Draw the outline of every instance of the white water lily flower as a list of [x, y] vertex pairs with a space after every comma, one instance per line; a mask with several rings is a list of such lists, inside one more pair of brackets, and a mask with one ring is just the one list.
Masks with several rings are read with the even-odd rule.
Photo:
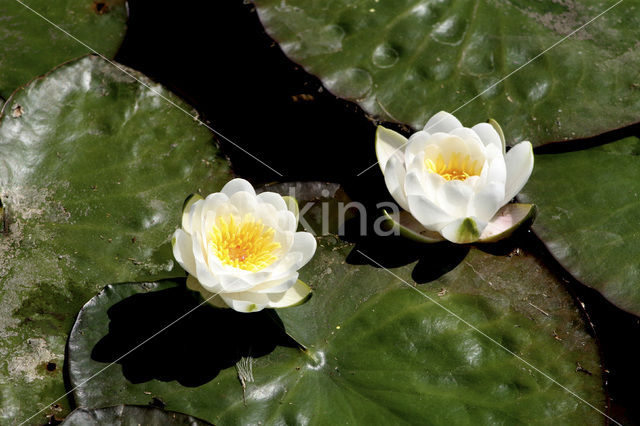
[[463, 127], [456, 117], [446, 112], [439, 112], [428, 121], [423, 130], [413, 134], [408, 140], [399, 134], [379, 125], [376, 137], [376, 153], [388, 188], [395, 201], [407, 212], [402, 212], [399, 217], [388, 215], [403, 232], [422, 241], [433, 242], [445, 239], [455, 243], [495, 241], [511, 234], [515, 228], [535, 214], [535, 205], [507, 204], [525, 185], [532, 172], [534, 159], [531, 142], [526, 141], [518, 144], [505, 153], [504, 137], [497, 123], [481, 123], [469, 128]]
[[312, 290], [298, 278], [298, 270], [312, 258], [317, 247], [315, 238], [308, 232], [296, 232], [298, 224], [297, 205], [288, 204], [281, 195], [271, 192], [264, 192], [257, 195], [250, 183], [242, 179], [233, 179], [224, 186], [220, 192], [211, 194], [204, 199], [199, 196], [192, 196], [185, 204], [182, 220], [182, 228], [175, 231], [172, 241], [174, 255], [179, 264], [188, 272], [187, 286], [193, 290], [200, 291], [205, 299], [215, 295], [209, 302], [217, 306], [228, 306], [239, 312], [253, 312], [268, 308], [282, 308], [304, 302]]

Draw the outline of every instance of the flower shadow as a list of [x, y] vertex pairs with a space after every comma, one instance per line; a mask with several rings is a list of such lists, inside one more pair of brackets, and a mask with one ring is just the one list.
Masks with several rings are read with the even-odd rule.
[[176, 380], [183, 386], [194, 387], [202, 385], [214, 379], [221, 370], [234, 366], [243, 356], [256, 358], [269, 354], [278, 346], [299, 347], [297, 343], [284, 332], [284, 328], [278, 317], [268, 310], [250, 314], [239, 313], [229, 309], [215, 308], [206, 304], [197, 308], [120, 360], [117, 359], [202, 303], [198, 296], [183, 287], [175, 287], [159, 291], [136, 294], [113, 305], [107, 312], [110, 319], [109, 332], [94, 347], [91, 354], [92, 360], [108, 363], [117, 361], [122, 367], [123, 374], [131, 383], [141, 383], [156, 379], [162, 381]]
[[347, 257], [346, 261], [350, 264], [361, 265], [366, 264], [380, 268], [395, 268], [417, 262], [412, 271], [412, 279], [420, 285], [437, 279], [453, 269], [463, 261], [470, 249], [470, 246], [452, 244], [448, 242], [443, 242], [431, 244], [420, 243], [403, 237], [394, 235], [382, 236], [375, 234], [372, 224], [367, 224], [365, 236], [361, 231], [359, 217], [345, 222], [342, 239], [355, 244], [354, 248]]

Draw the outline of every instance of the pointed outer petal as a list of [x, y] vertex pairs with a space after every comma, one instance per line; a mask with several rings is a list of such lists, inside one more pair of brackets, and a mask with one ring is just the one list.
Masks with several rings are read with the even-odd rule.
[[480, 219], [486, 222], [490, 221], [496, 213], [503, 205], [504, 194], [505, 190], [503, 182], [490, 182], [478, 189], [471, 203], [470, 213], [476, 216]]
[[449, 241], [460, 244], [465, 244], [477, 241], [486, 226], [486, 222], [481, 222], [476, 218], [469, 217], [458, 219], [446, 225], [441, 231], [442, 235]]
[[242, 292], [238, 293], [222, 293], [220, 296], [229, 307], [239, 312], [247, 313], [260, 311], [266, 307], [269, 302], [269, 298], [264, 294], [248, 292]]
[[192, 237], [181, 229], [179, 229], [174, 232], [172, 239], [172, 243], [173, 255], [182, 268], [190, 274], [196, 274], [196, 263], [193, 251]]
[[472, 129], [479, 137], [483, 144], [487, 147], [491, 146], [495, 146], [502, 154], [503, 150], [503, 142], [499, 134], [491, 124], [487, 123], [480, 123], [472, 127]]
[[438, 206], [452, 217], [455, 218], [465, 217], [469, 214], [468, 211], [474, 196], [474, 190], [473, 186], [465, 181], [452, 180], [444, 183], [439, 189], [436, 199]]
[[247, 181], [243, 179], [239, 178], [235, 178], [230, 181], [226, 184], [224, 186], [221, 191], [223, 193], [230, 197], [234, 194], [238, 192], [247, 192], [255, 196], [255, 191], [252, 185]]
[[431, 136], [428, 132], [420, 131], [413, 134], [409, 139], [405, 149], [403, 155], [405, 166], [407, 166], [413, 162], [415, 157], [425, 150], [431, 143], [430, 140]]
[[259, 203], [267, 203], [273, 205], [276, 209], [278, 211], [288, 210], [287, 205], [283, 199], [282, 195], [272, 192], [263, 192], [259, 194], [256, 197]]
[[433, 116], [429, 119], [424, 127], [424, 130], [430, 133], [434, 133], [439, 132], [448, 133], [455, 129], [463, 126], [457, 118], [451, 114], [444, 111], [440, 111]]
[[267, 281], [256, 286], [251, 289], [252, 292], [263, 293], [267, 294], [276, 293], [282, 293], [286, 291], [294, 285], [298, 278], [299, 274], [296, 272], [284, 278], [276, 280]]
[[534, 164], [534, 157], [531, 143], [527, 141], [518, 144], [508, 151], [505, 158], [506, 162], [507, 176], [504, 204], [508, 202], [520, 192], [528, 180], [532, 172]]
[[294, 241], [292, 246], [290, 250], [292, 253], [296, 252], [301, 253], [302, 257], [296, 265], [296, 271], [307, 263], [312, 258], [315, 253], [317, 247], [317, 243], [315, 237], [311, 234], [307, 232], [296, 232], [294, 236]]
[[199, 292], [205, 301], [210, 304], [216, 307], [224, 308], [228, 308], [228, 305], [215, 293], [213, 293], [205, 289], [193, 275], [189, 275], [186, 281], [186, 287], [190, 290], [194, 291]]
[[395, 156], [402, 157], [405, 146], [407, 143], [407, 139], [400, 134], [392, 130], [384, 128], [383, 126], [377, 126], [375, 147], [378, 163], [383, 173], [385, 173], [387, 163], [390, 157]]
[[396, 202], [404, 209], [408, 209], [408, 202], [404, 191], [406, 170], [403, 163], [395, 156], [389, 159], [386, 166], [386, 171], [383, 173], [388, 190]]
[[387, 226], [390, 228], [397, 228], [403, 237], [422, 243], [435, 243], [444, 241], [444, 238], [438, 233], [424, 228], [408, 211], [402, 211], [398, 213], [390, 213], [383, 209], [384, 214], [387, 219]]
[[195, 193], [188, 196], [183, 204], [182, 217], [182, 227], [186, 232], [191, 233], [191, 209], [194, 204], [199, 201], [203, 200], [203, 197], [199, 194]]
[[409, 211], [415, 219], [428, 229], [436, 232], [440, 231], [441, 227], [451, 222], [455, 218], [453, 218], [443, 210], [427, 198], [420, 195], [408, 195], [410, 209]]
[[[241, 191], [242, 192], [237, 192], [230, 197], [229, 202], [237, 208], [238, 213], [241, 217], [247, 214], [254, 214], [258, 207], [258, 202], [257, 197], [253, 194], [247, 192]], [[271, 211], [276, 210], [270, 204], [259, 206], [263, 209], [267, 209]]]
[[537, 207], [532, 204], [522, 204], [514, 203], [505, 205], [493, 218], [487, 225], [482, 233], [478, 242], [485, 243], [489, 243], [496, 242], [509, 237], [519, 228], [532, 223], [537, 214]]
[[287, 206], [287, 209], [294, 215], [296, 222], [296, 228], [299, 220], [299, 206], [297, 201], [294, 197], [288, 196], [284, 196], [282, 197], [285, 202]]
[[268, 294], [269, 302], [267, 305], [268, 308], [283, 308], [295, 306], [306, 302], [311, 295], [312, 290], [308, 285], [298, 279], [293, 286], [285, 292], [280, 294]]
[[498, 134], [500, 138], [502, 146], [502, 150], [503, 156], [506, 152], [506, 141], [503, 130], [497, 121], [493, 119], [489, 119], [489, 123], [494, 129]]

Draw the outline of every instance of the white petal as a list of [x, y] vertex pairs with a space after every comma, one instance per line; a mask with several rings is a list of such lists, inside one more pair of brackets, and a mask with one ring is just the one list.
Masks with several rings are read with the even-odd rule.
[[215, 293], [221, 291], [222, 287], [219, 282], [219, 281], [211, 272], [206, 264], [202, 262], [199, 262], [196, 258], [196, 272], [195, 276], [203, 287], [208, 291]]
[[172, 245], [174, 257], [181, 267], [190, 274], [196, 274], [196, 267], [195, 258], [193, 252], [193, 244], [190, 235], [185, 232], [181, 229], [175, 230], [172, 240]]
[[273, 241], [281, 245], [277, 252], [280, 256], [284, 254], [289, 253], [294, 242], [295, 232], [291, 231], [285, 231], [281, 230], [275, 233]]
[[191, 211], [194, 204], [198, 202], [203, 200], [203, 197], [198, 194], [191, 194], [185, 201], [183, 205], [182, 227], [187, 233], [191, 233]]
[[[473, 156], [484, 156], [484, 152], [478, 149], [476, 149], [472, 152], [469, 152], [469, 148], [465, 140], [458, 136], [440, 133], [437, 133], [433, 135], [432, 134], [433, 140], [437, 140], [437, 143], [445, 160], [448, 160], [452, 154], [459, 153], [467, 153]], [[477, 141], [475, 148], [477, 148], [477, 144], [481, 144]], [[471, 146], [473, 149], [474, 145]]]
[[439, 187], [437, 198], [438, 207], [447, 212], [449, 216], [454, 218], [465, 217], [467, 216], [468, 208], [473, 196], [473, 186], [464, 181], [453, 180], [446, 182]]
[[283, 308], [292, 306], [300, 303], [306, 299], [311, 292], [311, 288], [303, 282], [298, 279], [290, 289], [283, 293], [279, 294], [268, 294], [269, 302], [267, 307], [272, 308]]
[[299, 220], [299, 206], [297, 201], [294, 197], [290, 196], [284, 196], [283, 199], [287, 205], [287, 209], [294, 215], [296, 223], [296, 228]]
[[489, 221], [502, 206], [503, 204], [505, 189], [504, 184], [500, 182], [490, 182], [477, 190], [473, 202], [473, 212], [479, 218], [484, 221]]
[[186, 284], [187, 288], [190, 290], [199, 292], [205, 301], [210, 304], [214, 306], [224, 308], [228, 308], [228, 305], [221, 299], [217, 293], [210, 292], [204, 288], [194, 276], [190, 275], [187, 277]]
[[268, 279], [270, 274], [262, 271], [256, 272], [241, 270], [238, 268], [233, 268], [232, 272], [230, 273], [216, 275], [220, 283], [222, 293], [232, 293], [243, 292], [249, 290], [253, 287]]
[[472, 140], [484, 145], [479, 136], [476, 132], [469, 128], [464, 127], [460, 127], [451, 131], [450, 134], [457, 136], [466, 141], [468, 140]]
[[302, 257], [296, 265], [296, 270], [308, 263], [315, 253], [317, 247], [317, 243], [315, 237], [311, 234], [307, 232], [296, 232], [294, 235], [294, 241], [292, 246], [289, 252], [297, 252], [302, 254]]
[[255, 191], [252, 185], [247, 181], [243, 179], [239, 178], [235, 178], [224, 185], [224, 186], [220, 192], [225, 194], [230, 197], [234, 194], [242, 191], [247, 192], [255, 196]]
[[507, 176], [504, 204], [508, 202], [520, 192], [528, 180], [532, 172], [534, 163], [534, 157], [531, 143], [527, 141], [518, 144], [508, 151], [505, 158], [506, 162]]
[[223, 207], [228, 204], [229, 198], [226, 194], [220, 193], [214, 193], [207, 196], [205, 200], [201, 202], [197, 202], [192, 206], [190, 214], [191, 218], [190, 219], [191, 234], [201, 233], [205, 226], [205, 220], [208, 212], [215, 216], [222, 206]]
[[418, 195], [409, 195], [408, 198], [410, 213], [426, 228], [430, 230], [439, 231], [442, 225], [448, 223], [452, 220], [451, 216], [424, 196]]
[[269, 298], [265, 294], [246, 292], [240, 293], [229, 293], [221, 294], [220, 296], [228, 306], [237, 311], [243, 313], [258, 312], [265, 308], [269, 302]]
[[480, 123], [472, 127], [472, 130], [478, 135], [485, 146], [489, 146], [493, 145], [497, 148], [502, 152], [502, 142], [500, 137], [496, 130], [488, 123]]
[[429, 119], [424, 128], [424, 130], [430, 133], [443, 132], [448, 133], [457, 128], [462, 127], [462, 125], [458, 119], [453, 115], [443, 111], [440, 111]]
[[252, 292], [265, 293], [267, 294], [272, 293], [282, 293], [286, 291], [294, 285], [298, 278], [299, 274], [297, 272], [280, 279], [276, 280], [267, 281], [256, 286], [251, 289]]
[[459, 218], [443, 227], [440, 232], [448, 240], [455, 243], [462, 244], [471, 243], [478, 240], [482, 232], [486, 226], [486, 222], [480, 221], [477, 218], [471, 217]]
[[284, 231], [295, 232], [297, 228], [298, 223], [297, 219], [291, 211], [287, 210], [278, 212], [277, 217], [277, 226], [280, 230]]
[[428, 132], [420, 131], [411, 135], [404, 151], [404, 158], [405, 166], [407, 166], [413, 162], [415, 157], [425, 150], [431, 143], [431, 136]]
[[500, 182], [504, 186], [506, 182], [507, 176], [506, 166], [505, 159], [501, 156], [500, 156], [488, 162], [487, 166], [486, 182]]
[[403, 209], [407, 210], [408, 206], [407, 199], [404, 190], [404, 184], [406, 171], [404, 165], [401, 160], [394, 156], [389, 159], [384, 174], [385, 182], [390, 193], [395, 200]]
[[[257, 197], [253, 194], [247, 192], [241, 191], [242, 192], [237, 192], [230, 196], [229, 202], [237, 208], [238, 213], [241, 217], [247, 214], [255, 214], [257, 209], [258, 204]], [[275, 209], [270, 204], [261, 206], [264, 209], [269, 209], [271, 212]]]
[[256, 196], [257, 200], [261, 203], [267, 203], [272, 205], [279, 211], [288, 210], [287, 205], [281, 195], [273, 192], [264, 192]]
[[376, 142], [375, 146], [378, 163], [383, 173], [385, 172], [387, 163], [390, 157], [397, 156], [402, 157], [407, 140], [404, 136], [392, 130], [384, 128], [383, 126], [378, 126], [376, 133]]
[[301, 252], [296, 251], [294, 252], [290, 252], [263, 270], [270, 273], [270, 279], [280, 279], [285, 277], [289, 275], [297, 270], [296, 265], [302, 263], [303, 255]]
[[423, 196], [435, 202], [437, 198], [437, 194], [440, 187], [447, 181], [438, 174], [430, 172], [423, 168], [409, 173], [408, 173], [405, 180], [405, 192], [407, 195], [418, 195]]

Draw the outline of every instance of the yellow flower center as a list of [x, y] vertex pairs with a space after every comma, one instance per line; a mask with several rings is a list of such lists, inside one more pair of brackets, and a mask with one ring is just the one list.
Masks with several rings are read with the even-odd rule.
[[281, 247], [280, 243], [274, 241], [275, 232], [273, 228], [265, 226], [262, 222], [248, 215], [238, 222], [230, 215], [226, 217], [217, 217], [215, 223], [209, 233], [209, 248], [221, 261], [225, 265], [229, 265], [241, 269], [255, 272], [261, 270], [274, 262], [277, 258], [275, 252]]
[[435, 161], [429, 158], [425, 159], [425, 166], [429, 172], [436, 173], [443, 177], [446, 181], [457, 180], [463, 181], [472, 176], [479, 176], [481, 171], [481, 166], [479, 166], [477, 160], [471, 161], [471, 156], [458, 153], [453, 153], [450, 157], [448, 162], [443, 158], [442, 154], [439, 154]]

